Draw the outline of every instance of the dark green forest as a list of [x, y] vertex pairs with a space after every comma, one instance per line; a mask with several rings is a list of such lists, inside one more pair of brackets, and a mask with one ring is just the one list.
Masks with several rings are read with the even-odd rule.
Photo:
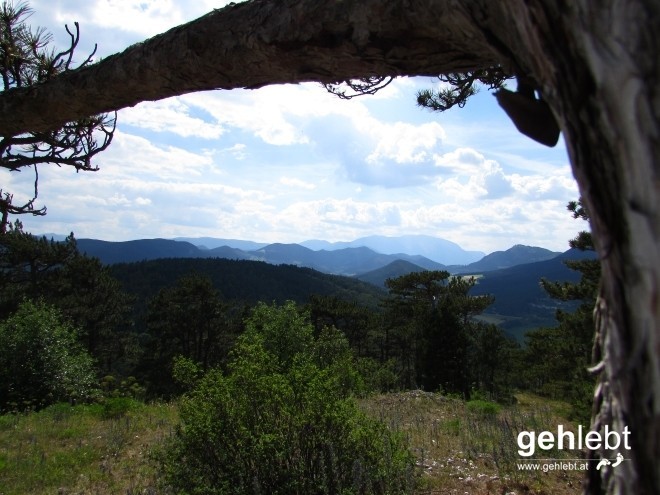
[[[500, 328], [475, 318], [495, 303], [493, 296], [474, 290], [477, 280], [468, 276], [453, 276], [445, 271], [421, 271], [386, 280], [386, 291], [352, 278], [324, 274], [308, 268], [224, 259], [167, 259], [103, 266], [98, 260], [79, 253], [73, 234], [62, 243], [32, 236], [18, 222], [0, 237], [2, 348], [0, 359], [3, 371], [1, 409], [5, 411], [40, 408], [61, 400], [88, 401], [108, 393], [137, 395], [141, 399], [170, 399], [184, 392], [172, 375], [173, 363], [180, 357], [190, 360], [203, 371], [225, 367], [236, 341], [245, 332], [245, 322], [260, 302], [277, 307], [293, 302], [303, 318], [312, 325], [317, 336], [327, 328], [338, 330], [347, 341], [364, 383], [363, 392], [420, 389], [454, 394], [467, 399], [476, 393], [501, 402], [511, 401], [513, 390], [523, 389], [571, 401], [578, 416], [586, 417], [592, 381], [586, 370], [591, 360], [592, 311], [599, 278], [599, 263], [591, 258], [566, 262], [580, 276], [578, 282], [538, 281], [552, 298], [574, 302], [575, 311], [557, 311], [557, 326], [528, 332], [523, 346], [509, 338]], [[71, 381], [69, 392], [49, 390], [43, 374], [58, 375], [69, 361], [76, 363], [68, 375], [79, 373], [80, 389]], [[61, 354], [56, 345], [44, 350], [58, 357], [25, 371], [49, 340], [65, 344], [68, 354]], [[572, 248], [584, 251], [593, 250], [588, 232], [569, 242]], [[588, 216], [579, 202], [568, 205], [577, 219]]]

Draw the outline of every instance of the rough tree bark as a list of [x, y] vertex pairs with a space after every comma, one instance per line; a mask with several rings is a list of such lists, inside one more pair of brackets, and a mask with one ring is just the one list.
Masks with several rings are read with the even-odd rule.
[[[591, 225], [602, 265], [602, 285], [596, 309], [596, 339], [595, 354], [600, 380], [594, 402], [594, 428], [602, 431], [606, 424], [620, 432], [626, 424], [632, 432], [632, 451], [621, 451], [631, 461], [614, 468], [589, 471], [589, 493], [660, 493], [660, 304], [658, 291], [660, 278], [660, 224], [658, 219], [660, 156], [660, 44], [657, 35], [660, 24], [660, 3], [653, 1], [579, 1], [563, 2], [511, 0], [507, 2], [482, 2], [473, 10], [475, 19], [483, 31], [490, 31], [501, 51], [541, 83], [543, 95], [553, 109], [563, 131], [574, 173], [591, 216]], [[613, 452], [600, 451], [591, 455], [612, 458]]]
[[473, 28], [472, 21], [450, 0], [381, 1], [377, 0], [320, 2], [309, 0], [259, 0], [214, 11], [196, 20], [138, 44], [89, 68], [65, 74], [42, 86], [10, 91], [0, 96], [0, 132], [4, 134], [52, 128], [55, 122], [63, 123], [78, 115], [106, 112], [138, 103], [196, 91], [217, 89], [254, 88], [271, 84], [309, 81], [332, 82], [375, 75], [436, 75], [444, 71], [463, 71], [496, 63], [495, 55], [484, 36]]
[[[620, 432], [626, 424], [631, 432], [632, 450], [622, 452], [630, 461], [600, 471], [590, 470], [589, 493], [660, 494], [660, 305], [658, 291], [660, 279], [660, 227], [658, 219], [660, 137], [660, 38], [660, 4], [655, 0], [345, 0], [341, 2], [319, 2], [312, 0], [260, 0], [225, 8], [132, 47], [92, 67], [59, 77], [42, 86], [0, 94], [0, 135], [7, 136], [30, 130], [43, 130], [81, 116], [110, 111], [145, 101], [207, 89], [254, 88], [268, 84], [310, 81], [328, 82], [377, 75], [428, 75], [486, 67], [499, 63], [536, 79], [563, 130], [575, 177], [590, 213], [592, 229], [602, 263], [603, 282], [597, 307], [596, 352], [600, 382], [594, 402], [594, 426], [601, 429], [607, 424]], [[612, 451], [592, 454], [611, 457]]]

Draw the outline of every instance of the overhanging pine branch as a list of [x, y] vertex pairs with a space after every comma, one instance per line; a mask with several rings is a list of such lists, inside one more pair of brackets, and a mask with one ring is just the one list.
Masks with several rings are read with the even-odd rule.
[[214, 11], [198, 19], [131, 47], [94, 65], [66, 73], [38, 86], [7, 91], [0, 96], [0, 135], [4, 136], [50, 129], [84, 116], [103, 113], [139, 103], [202, 90], [244, 88], [255, 88], [270, 84], [315, 81], [326, 83], [373, 76], [424, 75], [431, 76], [446, 72], [459, 72], [492, 65], [497, 62], [493, 50], [465, 11], [470, 0], [460, 3], [448, 0], [348, 0], [340, 2], [319, 2], [315, 0], [256, 0]]

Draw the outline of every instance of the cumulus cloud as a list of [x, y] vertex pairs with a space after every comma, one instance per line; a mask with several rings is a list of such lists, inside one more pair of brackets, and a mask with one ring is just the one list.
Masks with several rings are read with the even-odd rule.
[[331, 229], [339, 226], [357, 230], [367, 228], [374, 228], [395, 226], [400, 224], [401, 220], [399, 205], [389, 202], [368, 203], [354, 200], [350, 198], [344, 199], [328, 199], [293, 203], [282, 211], [278, 222], [295, 226], [304, 226], [307, 231], [321, 232], [325, 229]]
[[279, 179], [279, 183], [285, 186], [290, 187], [300, 188], [310, 190], [316, 189], [316, 185], [296, 178], [286, 177], [282, 177]]
[[576, 182], [571, 177], [564, 174], [557, 174], [549, 176], [534, 175], [524, 176], [515, 173], [511, 179], [514, 188], [521, 194], [533, 200], [545, 199], [562, 198], [567, 201], [576, 198], [578, 194]]
[[429, 160], [430, 153], [445, 136], [443, 128], [435, 122], [426, 123], [418, 126], [402, 122], [396, 122], [392, 124], [381, 124], [371, 127], [370, 134], [376, 142], [374, 151], [365, 158], [368, 163], [376, 163], [383, 159], [391, 160], [398, 164], [407, 163], [420, 163]]
[[434, 154], [434, 163], [441, 171], [441, 173], [447, 173], [452, 174], [456, 173], [471, 174], [476, 172], [482, 167], [486, 160], [484, 156], [476, 150], [469, 148], [456, 148], [455, 150], [442, 154]]
[[[181, 97], [185, 103], [204, 110], [212, 115], [221, 124], [252, 133], [268, 145], [284, 146], [309, 142], [308, 138], [290, 117], [295, 114], [295, 104], [297, 100], [291, 93], [291, 88], [283, 87], [272, 87], [250, 92], [242, 90], [235, 90], [231, 92], [201, 93], [191, 94]], [[289, 101], [292, 107], [286, 106]]]
[[224, 132], [223, 127], [213, 122], [209, 122], [197, 117], [191, 116], [189, 107], [176, 97], [156, 102], [145, 102], [132, 107], [121, 110], [118, 116], [120, 126], [128, 125], [158, 132], [171, 132], [183, 137], [197, 137], [205, 139], [218, 139]]
[[165, 178], [188, 177], [192, 175], [200, 175], [208, 171], [213, 166], [213, 159], [210, 153], [187, 150], [183, 148], [169, 145], [158, 145], [144, 137], [127, 133], [117, 130], [112, 144], [104, 154], [98, 159], [102, 168], [110, 169], [107, 172], [125, 175], [128, 170], [132, 174], [148, 174], [154, 177]]
[[231, 154], [236, 160], [244, 160], [247, 156], [246, 145], [242, 143], [237, 143], [230, 147], [222, 149], [221, 151], [227, 153]]
[[[220, 91], [188, 95], [121, 110], [114, 144], [94, 160], [102, 170], [95, 174], [76, 174], [65, 168], [42, 167], [39, 203], [50, 207], [46, 219], [25, 219], [34, 232], [83, 232], [89, 237], [116, 239], [186, 235], [229, 236], [257, 240], [290, 242], [312, 237], [343, 241], [370, 234], [397, 235], [416, 232], [448, 238], [470, 249], [498, 249], [522, 242], [561, 249], [579, 228], [565, 211], [566, 202], [579, 196], [564, 152], [541, 148], [518, 134], [489, 95], [478, 96], [460, 113], [433, 114], [414, 108], [414, 90], [434, 84], [425, 79], [398, 79], [374, 97], [343, 101], [328, 93], [319, 84], [281, 85], [252, 90]], [[80, 20], [82, 31], [81, 54], [98, 41], [101, 57], [226, 4], [227, 0], [205, 0], [184, 4], [170, 0], [32, 0], [34, 25], [44, 25], [60, 34], [60, 47], [68, 41], [61, 24]], [[9, 174], [4, 186], [28, 198], [33, 189], [32, 175]]]
[[375, 118], [366, 105], [355, 101], [347, 102], [329, 94], [317, 84], [306, 84], [298, 86], [285, 85], [264, 88], [254, 91], [238, 91], [187, 95], [181, 98], [187, 105], [198, 107], [211, 114], [216, 121], [225, 128], [234, 128], [250, 133], [266, 144], [276, 146], [307, 145], [310, 149], [333, 155], [345, 170], [345, 176], [358, 183], [379, 184], [388, 187], [400, 187], [420, 182], [436, 173], [433, 169], [434, 155], [445, 136], [442, 126], [436, 122], [428, 122], [417, 124], [399, 121], [388, 122]]

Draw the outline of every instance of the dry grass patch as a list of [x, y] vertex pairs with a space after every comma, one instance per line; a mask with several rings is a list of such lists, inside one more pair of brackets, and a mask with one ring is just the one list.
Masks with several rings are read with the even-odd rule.
[[[404, 433], [415, 456], [422, 480], [418, 494], [494, 494], [539, 495], [544, 494], [565, 495], [582, 493], [582, 473], [577, 471], [522, 471], [517, 468], [521, 458], [517, 452], [516, 435], [521, 430], [556, 430], [558, 423], [571, 426], [565, 418], [566, 405], [525, 394], [518, 395], [518, 405], [498, 409], [486, 403], [470, 403], [436, 394], [418, 391], [375, 396], [361, 401], [361, 407], [371, 415], [385, 422], [391, 428]], [[564, 458], [575, 457], [575, 453], [551, 451], [543, 454], [549, 458]]]
[[[153, 495], [159, 493], [157, 465], [150, 454], [172, 435], [178, 419], [177, 406], [169, 404], [137, 404], [129, 407], [105, 408], [100, 405], [80, 406], [56, 405], [38, 413], [0, 416], [0, 495], [90, 495], [94, 494]], [[571, 425], [566, 419], [568, 405], [527, 394], [519, 394], [517, 405], [498, 409], [477, 402], [473, 403], [421, 391], [377, 395], [360, 401], [361, 407], [370, 415], [404, 434], [416, 458], [421, 480], [417, 495], [454, 494], [571, 495], [581, 493], [582, 473], [575, 471], [527, 472], [518, 470], [517, 464], [521, 459], [517, 452], [516, 437], [519, 430], [556, 430], [558, 424]], [[576, 457], [575, 453], [551, 451], [543, 454], [550, 458]]]

